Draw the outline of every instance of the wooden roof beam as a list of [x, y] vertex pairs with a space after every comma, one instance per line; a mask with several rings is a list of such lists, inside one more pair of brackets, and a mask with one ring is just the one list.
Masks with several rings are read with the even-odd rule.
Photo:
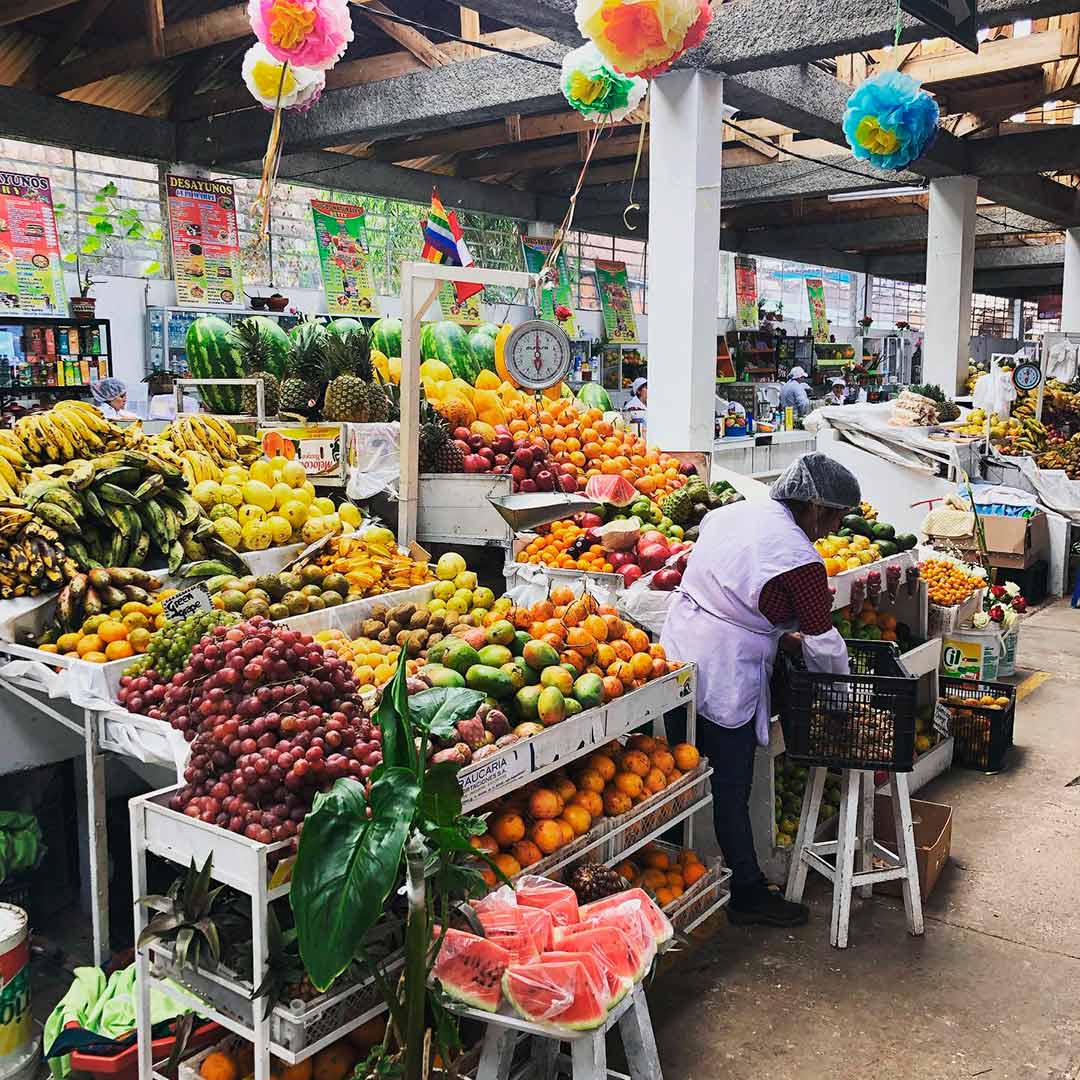
[[411, 53], [427, 68], [440, 67], [448, 62], [446, 55], [422, 33], [415, 28], [379, 16], [397, 14], [381, 0], [353, 0], [356, 7], [385, 34], [395, 40]]
[[0, 28], [18, 23], [24, 20], [72, 5], [78, 0], [6, 0], [0, 7]]
[[155, 58], [163, 58], [165, 54], [164, 32], [165, 20], [163, 0], [144, 0], [144, 15], [146, 30], [146, 36], [150, 49], [151, 55]]
[[18, 81], [18, 85], [27, 89], [34, 89], [47, 73], [61, 65], [71, 52], [92, 28], [98, 19], [109, 6], [112, 0], [87, 0], [73, 16], [61, 36], [49, 42]]

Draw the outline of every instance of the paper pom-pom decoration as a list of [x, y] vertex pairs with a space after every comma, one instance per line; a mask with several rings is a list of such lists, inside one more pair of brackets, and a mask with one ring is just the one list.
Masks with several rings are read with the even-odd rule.
[[282, 109], [302, 110], [311, 106], [322, 91], [325, 81], [325, 74], [320, 70], [293, 67], [275, 58], [261, 42], [257, 42], [246, 51], [242, 67], [242, 73], [245, 84], [252, 95], [264, 108], [273, 110], [279, 103]]
[[921, 156], [936, 137], [939, 117], [938, 105], [932, 96], [921, 89], [918, 81], [900, 72], [888, 71], [864, 81], [849, 98], [843, 119], [843, 131], [854, 156], [883, 169], [900, 170]]
[[577, 0], [575, 15], [580, 32], [593, 42], [615, 70], [627, 75], [648, 76], [662, 73], [689, 48], [701, 43], [711, 17], [708, 0]]
[[612, 69], [594, 44], [586, 43], [563, 57], [561, 89], [569, 105], [587, 118], [598, 122], [608, 118], [614, 121], [622, 121], [638, 106], [647, 89], [647, 83], [643, 79], [619, 74]]
[[348, 0], [249, 0], [248, 11], [253, 31], [274, 58], [300, 67], [324, 70], [333, 66], [354, 38]]

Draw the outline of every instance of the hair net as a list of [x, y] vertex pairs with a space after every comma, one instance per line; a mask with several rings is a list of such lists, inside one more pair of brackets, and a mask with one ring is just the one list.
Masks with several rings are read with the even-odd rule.
[[780, 501], [798, 501], [835, 509], [847, 509], [857, 506], [862, 498], [858, 481], [852, 472], [839, 463], [823, 454], [817, 452], [804, 455], [795, 461], [779, 476], [770, 489], [771, 498]]
[[632, 393], [635, 394], [643, 387], [647, 385], [647, 379], [643, 377], [639, 377], [632, 382]]
[[108, 377], [91, 383], [91, 392], [95, 400], [101, 403], [108, 402], [126, 393], [126, 386], [123, 381], [113, 377]]
[[800, 379], [804, 379], [808, 377], [807, 373], [803, 367], [799, 365], [796, 365], [790, 370], [789, 379], [793, 380]]

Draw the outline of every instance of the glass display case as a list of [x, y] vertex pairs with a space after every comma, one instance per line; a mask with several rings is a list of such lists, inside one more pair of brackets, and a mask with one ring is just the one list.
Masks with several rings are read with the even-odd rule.
[[112, 349], [110, 320], [76, 320], [71, 318], [40, 316], [0, 316], [0, 403], [17, 398], [45, 399], [89, 395], [91, 383], [110, 376], [112, 372]]

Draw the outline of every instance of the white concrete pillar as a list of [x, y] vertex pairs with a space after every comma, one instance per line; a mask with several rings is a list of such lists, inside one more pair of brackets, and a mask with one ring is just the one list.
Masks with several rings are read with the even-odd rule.
[[719, 268], [717, 254], [720, 235], [720, 189], [723, 131], [723, 78], [702, 72], [676, 71], [655, 80], [650, 90], [649, 231], [648, 315], [649, 323], [649, 387], [647, 433], [649, 442], [663, 449], [711, 451], [714, 439], [714, 400]]
[[966, 378], [971, 328], [971, 297], [973, 280], [977, 177], [952, 176], [930, 180], [926, 281], [926, 326], [923, 349], [923, 381], [938, 385], [948, 394], [957, 393]]
[[1065, 254], [1064, 259], [1062, 308], [1060, 326], [1062, 331], [1073, 332], [1080, 332], [1080, 227], [1074, 227], [1064, 231]]

